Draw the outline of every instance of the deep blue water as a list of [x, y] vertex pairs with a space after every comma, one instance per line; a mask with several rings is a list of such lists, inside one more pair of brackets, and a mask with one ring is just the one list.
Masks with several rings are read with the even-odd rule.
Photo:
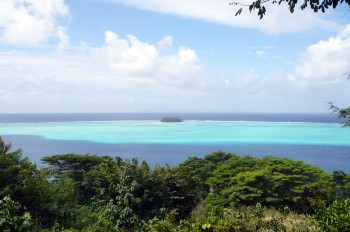
[[[318, 166], [329, 172], [336, 170], [342, 170], [350, 173], [350, 146], [345, 146], [285, 144], [172, 144], [146, 143], [109, 143], [74, 140], [66, 140], [48, 139], [41, 136], [17, 134], [3, 134], [0, 126], [0, 135], [7, 141], [11, 141], [13, 145], [13, 149], [22, 148], [24, 155], [29, 157], [33, 161], [39, 164], [42, 156], [49, 155], [71, 153], [109, 155], [116, 155], [129, 159], [137, 156], [141, 160], [146, 160], [149, 164], [153, 166], [157, 164], [163, 165], [166, 163], [172, 165], [178, 164], [190, 156], [200, 156], [219, 150], [235, 153], [241, 155], [250, 155], [258, 157], [269, 155], [283, 157], [287, 157], [298, 160], [302, 160], [307, 163]], [[159, 120], [163, 117], [168, 116], [182, 117], [185, 120], [233, 121], [287, 122], [328, 123], [338, 123], [342, 121], [331, 114], [0, 114], [0, 123], [11, 125], [14, 123], [40, 123], [44, 122], [109, 121], [132, 120]], [[342, 128], [342, 130], [350, 130], [350, 128]]]
[[0, 114], [0, 123], [24, 123], [47, 122], [60, 122], [83, 121], [106, 121], [129, 120], [159, 120], [164, 117], [170, 116], [177, 117], [187, 120], [202, 120], [225, 121], [255, 121], [278, 122], [304, 122], [327, 123], [338, 123], [343, 121], [334, 115], [329, 113], [301, 114], [284, 114], [258, 113], [254, 114], [240, 113], [236, 114], [218, 113], [70, 113], [63, 113], [61, 114]]

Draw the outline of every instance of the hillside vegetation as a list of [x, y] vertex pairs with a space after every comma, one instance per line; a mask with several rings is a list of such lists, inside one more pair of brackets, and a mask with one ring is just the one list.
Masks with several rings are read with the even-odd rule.
[[272, 157], [256, 158], [248, 156], [243, 157], [219, 151], [200, 158], [192, 156], [177, 166], [157, 166], [152, 168], [145, 162], [139, 162], [136, 158], [128, 161], [118, 157], [70, 154], [48, 156], [41, 159], [47, 167], [38, 169], [36, 165], [22, 156], [22, 150], [10, 151], [11, 146], [0, 139], [0, 231], [7, 231], [223, 231], [350, 231], [350, 175], [338, 170], [331, 175], [319, 168], [291, 159]]

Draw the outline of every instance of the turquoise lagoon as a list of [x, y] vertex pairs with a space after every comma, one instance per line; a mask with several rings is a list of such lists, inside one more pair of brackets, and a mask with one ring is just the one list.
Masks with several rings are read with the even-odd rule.
[[[202, 156], [220, 150], [235, 153], [239, 155], [250, 155], [258, 157], [269, 155], [292, 158], [298, 160], [302, 160], [307, 163], [318, 166], [329, 172], [336, 170], [342, 170], [350, 173], [350, 128], [344, 128], [341, 124], [332, 122], [281, 122], [259, 121], [234, 121], [186, 120], [180, 123], [162, 123], [158, 120], [131, 120], [93, 121], [89, 117], [89, 121], [37, 122], [26, 122], [33, 119], [24, 115], [25, 122], [7, 122], [0, 123], [0, 135], [8, 142], [12, 142], [13, 149], [22, 148], [24, 156], [28, 156], [33, 161], [40, 165], [42, 156], [71, 153], [83, 154], [116, 155], [129, 159], [137, 157], [141, 160], [145, 160], [152, 166], [158, 164], [162, 165], [166, 164], [175, 165], [180, 163], [190, 156]], [[73, 116], [66, 117], [64, 114], [64, 120], [71, 120]], [[76, 119], [82, 118], [79, 114]], [[6, 115], [7, 118], [14, 118]], [[161, 117], [157, 115], [153, 117]]]
[[0, 123], [0, 135], [33, 135], [52, 140], [87, 141], [91, 142], [102, 143], [123, 144], [127, 143], [146, 144], [184, 144], [221, 145], [256, 144], [297, 145], [319, 145], [342, 146], [350, 146], [350, 129], [342, 127], [339, 123], [309, 123], [287, 122], [262, 122], [212, 121], [187, 121], [180, 123], [162, 123], [158, 121], [145, 120], [147, 121], [127, 121], [73, 122], [55, 122], [33, 123]]

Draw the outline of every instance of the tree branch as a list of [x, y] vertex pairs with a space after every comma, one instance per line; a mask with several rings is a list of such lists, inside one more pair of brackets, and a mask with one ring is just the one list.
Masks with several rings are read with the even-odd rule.
[[[350, 0], [304, 0], [304, 2], [300, 5], [300, 9], [303, 10], [309, 7], [316, 13], [320, 11], [324, 12], [323, 13], [330, 8], [335, 8], [340, 4], [344, 3], [345, 2], [350, 8]], [[270, 0], [254, 0], [249, 4], [244, 4], [236, 1], [229, 3], [229, 5], [240, 6], [238, 10], [235, 15], [240, 15], [243, 9], [243, 7], [245, 8], [249, 8], [250, 13], [254, 10], [258, 10], [258, 17], [259, 15], [261, 20], [262, 19], [266, 12], [266, 8], [264, 4], [270, 1], [272, 0]], [[293, 13], [298, 2], [298, 0], [273, 0], [272, 1], [272, 4], [276, 4], [281, 5], [282, 1], [288, 4], [289, 10], [292, 14]]]

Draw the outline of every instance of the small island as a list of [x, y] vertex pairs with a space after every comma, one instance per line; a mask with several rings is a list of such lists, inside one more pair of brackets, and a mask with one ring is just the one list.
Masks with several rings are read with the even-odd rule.
[[179, 118], [175, 117], [165, 117], [163, 118], [162, 118], [161, 122], [183, 122], [183, 120]]

